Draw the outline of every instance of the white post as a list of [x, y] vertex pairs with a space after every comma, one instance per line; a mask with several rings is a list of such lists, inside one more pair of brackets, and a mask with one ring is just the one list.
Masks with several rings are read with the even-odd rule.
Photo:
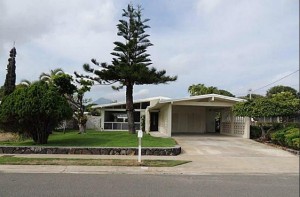
[[252, 97], [252, 89], [249, 89], [249, 98], [251, 101]]
[[143, 137], [143, 133], [142, 130], [138, 130], [138, 137], [139, 141], [138, 150], [138, 162], [141, 163], [141, 138]]

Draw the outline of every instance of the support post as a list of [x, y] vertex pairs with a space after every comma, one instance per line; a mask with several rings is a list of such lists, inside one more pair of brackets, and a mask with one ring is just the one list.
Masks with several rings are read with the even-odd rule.
[[142, 130], [138, 130], [138, 142], [139, 140], [138, 149], [138, 162], [141, 163], [141, 138], [143, 137], [143, 133]]

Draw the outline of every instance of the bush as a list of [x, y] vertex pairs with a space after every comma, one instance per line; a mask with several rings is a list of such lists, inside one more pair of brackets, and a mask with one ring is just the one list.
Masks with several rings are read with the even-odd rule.
[[286, 122], [288, 123], [281, 123], [285, 126], [284, 127], [296, 128], [300, 128], [300, 123], [292, 123]]
[[299, 130], [298, 128], [294, 128], [292, 129], [288, 129], [290, 130], [286, 131], [285, 135], [285, 139], [286, 145], [292, 148], [294, 148], [294, 144], [293, 140], [296, 138], [299, 138], [300, 137], [299, 134]]
[[260, 126], [255, 126], [251, 125], [250, 128], [250, 139], [256, 139], [260, 137], [261, 137], [261, 133], [262, 133], [260, 128], [258, 127]]
[[285, 145], [285, 131], [278, 131], [271, 134], [271, 139], [273, 143], [279, 144], [281, 145]]
[[299, 129], [297, 128], [289, 127], [285, 127], [287, 128], [283, 128], [271, 134], [271, 138], [272, 142], [280, 145], [295, 149], [299, 149], [299, 143], [300, 145], [299, 138], [300, 138]]
[[44, 82], [38, 82], [28, 87], [17, 89], [11, 94], [4, 98], [0, 106], [0, 122], [2, 127], [7, 131], [17, 132], [23, 134], [30, 136], [36, 144], [46, 144], [49, 135], [54, 128], [58, 125], [60, 121], [72, 117], [72, 110], [69, 105], [65, 98], [60, 95], [55, 87], [48, 84]]
[[298, 137], [299, 138], [295, 138], [291, 141], [293, 142], [293, 147], [298, 150], [300, 149], [300, 138]]

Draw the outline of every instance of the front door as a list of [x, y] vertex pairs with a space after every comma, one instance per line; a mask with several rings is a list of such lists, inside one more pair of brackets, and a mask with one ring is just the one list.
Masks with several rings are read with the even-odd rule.
[[151, 112], [150, 115], [150, 131], [158, 131], [158, 112]]

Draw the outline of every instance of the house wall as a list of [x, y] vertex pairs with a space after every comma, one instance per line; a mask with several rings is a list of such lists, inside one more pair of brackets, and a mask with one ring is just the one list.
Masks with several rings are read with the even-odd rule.
[[172, 108], [171, 104], [168, 104], [164, 106], [160, 109], [159, 115], [158, 126], [158, 131], [168, 136], [171, 136], [171, 124], [172, 118], [171, 116]]
[[221, 131], [220, 133], [222, 134], [240, 137], [246, 138], [250, 138], [250, 118], [248, 117], [238, 117], [234, 116], [234, 115], [230, 109], [224, 109], [221, 114]]
[[206, 131], [206, 112], [205, 107], [193, 106], [176, 106], [174, 105], [172, 109], [172, 133], [205, 133]]
[[90, 129], [101, 130], [101, 116], [94, 116], [88, 115], [87, 118], [86, 129]]

